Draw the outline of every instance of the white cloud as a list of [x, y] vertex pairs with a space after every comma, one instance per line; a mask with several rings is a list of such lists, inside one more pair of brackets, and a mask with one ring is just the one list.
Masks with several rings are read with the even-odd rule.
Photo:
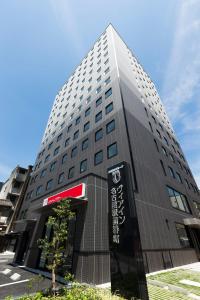
[[51, 6], [57, 22], [60, 28], [60, 30], [64, 31], [66, 34], [66, 39], [70, 38], [69, 43], [69, 47], [74, 49], [78, 54], [83, 53], [84, 50], [83, 45], [82, 39], [78, 28], [78, 24], [76, 20], [75, 15], [72, 8], [71, 4], [73, 3], [68, 0], [61, 0], [57, 1], [53, 0], [50, 0]]
[[164, 83], [162, 95], [167, 109], [171, 117], [174, 122], [180, 121], [185, 113], [186, 105], [191, 104], [198, 103], [198, 99], [195, 99], [195, 95], [200, 93], [200, 17], [200, 1], [190, 1], [186, 0], [181, 2], [180, 11], [175, 32], [173, 45]]
[[165, 105], [174, 126], [175, 125], [177, 134], [180, 138], [183, 149], [186, 153], [186, 157], [189, 157], [189, 163], [199, 186], [200, 186], [200, 130], [200, 0], [184, 0], [180, 2], [179, 13], [175, 31], [173, 44], [164, 82], [162, 91], [162, 95]]

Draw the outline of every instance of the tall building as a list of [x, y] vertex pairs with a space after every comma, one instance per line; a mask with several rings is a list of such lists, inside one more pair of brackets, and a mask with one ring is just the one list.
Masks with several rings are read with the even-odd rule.
[[16, 236], [11, 236], [13, 235], [8, 236], [8, 233], [11, 231], [20, 209], [21, 204], [24, 197], [24, 193], [27, 187], [27, 183], [28, 177], [30, 173], [31, 168], [29, 167], [28, 169], [18, 166], [14, 168], [9, 177], [2, 185], [0, 192], [0, 242], [1, 246], [0, 248], [0, 252], [5, 250], [5, 248], [13, 250], [16, 240]]
[[45, 258], [42, 252], [37, 248], [37, 240], [47, 234], [51, 235], [44, 226], [48, 216], [52, 214], [51, 203], [68, 196], [73, 197], [72, 204], [77, 216], [70, 224], [70, 240], [66, 249], [66, 264], [63, 268], [71, 269], [77, 280], [84, 282], [102, 284], [110, 281], [110, 257], [108, 235], [108, 200], [107, 169], [123, 161], [127, 162], [130, 168], [140, 234], [142, 251], [146, 272], [167, 268], [197, 261], [200, 256], [200, 221], [199, 217], [200, 209], [200, 198], [197, 186], [153, 82], [135, 56], [110, 24], [56, 95], [37, 157], [31, 179], [21, 211], [22, 215], [26, 212], [25, 220], [18, 220], [15, 230], [19, 235], [20, 246], [16, 253], [15, 260], [33, 268], [45, 268]]

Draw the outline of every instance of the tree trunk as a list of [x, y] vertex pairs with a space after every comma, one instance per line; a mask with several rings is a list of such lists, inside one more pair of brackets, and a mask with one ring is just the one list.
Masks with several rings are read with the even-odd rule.
[[56, 289], [56, 278], [55, 269], [56, 268], [52, 267], [52, 288], [53, 294], [55, 297]]

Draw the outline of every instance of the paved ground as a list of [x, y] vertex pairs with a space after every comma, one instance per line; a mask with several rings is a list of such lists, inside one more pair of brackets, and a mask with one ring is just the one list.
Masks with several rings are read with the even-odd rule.
[[0, 254], [0, 300], [2, 300], [7, 296], [12, 296], [16, 298], [26, 293], [32, 293], [42, 287], [44, 289], [49, 287], [51, 283], [49, 279], [44, 279], [43, 281], [39, 281], [39, 277], [35, 274], [29, 271], [28, 271], [21, 267], [15, 267], [10, 263], [12, 263], [13, 255], [12, 253], [6, 252], [7, 253]]
[[191, 264], [170, 269], [166, 270], [158, 271], [147, 275], [148, 286], [149, 294], [151, 300], [182, 300], [191, 299], [200, 300], [200, 262]]
[[[28, 270], [22, 267], [12, 265], [13, 255], [15, 254], [8, 252], [0, 254], [0, 300], [4, 300], [6, 296], [11, 296], [15, 299], [19, 298], [18, 297], [28, 293], [31, 294], [40, 289], [44, 289], [50, 287], [51, 281], [46, 278], [42, 281], [38, 280], [38, 276], [32, 270]], [[165, 287], [154, 286], [150, 283], [148, 286], [151, 300], [183, 300], [191, 298], [181, 293], [176, 293], [170, 290], [166, 290]], [[169, 277], [169, 272], [181, 269], [187, 271], [191, 271], [200, 272], [200, 262], [193, 264], [182, 266], [176, 268], [155, 272], [147, 275], [147, 279], [148, 278], [153, 275], [165, 275]], [[197, 278], [200, 278], [200, 276], [197, 275]], [[176, 282], [172, 281], [173, 285]], [[200, 291], [196, 294], [199, 295]], [[183, 279], [188, 279], [186, 278], [180, 278]], [[199, 299], [198, 297], [194, 299]]]

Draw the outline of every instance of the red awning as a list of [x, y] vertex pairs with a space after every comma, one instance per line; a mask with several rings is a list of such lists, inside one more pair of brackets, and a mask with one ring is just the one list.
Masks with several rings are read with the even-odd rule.
[[49, 205], [53, 203], [57, 202], [65, 198], [83, 199], [84, 201], [85, 193], [85, 189], [86, 191], [85, 185], [86, 184], [82, 183], [78, 185], [63, 191], [57, 194], [51, 196], [43, 200], [43, 206]]

